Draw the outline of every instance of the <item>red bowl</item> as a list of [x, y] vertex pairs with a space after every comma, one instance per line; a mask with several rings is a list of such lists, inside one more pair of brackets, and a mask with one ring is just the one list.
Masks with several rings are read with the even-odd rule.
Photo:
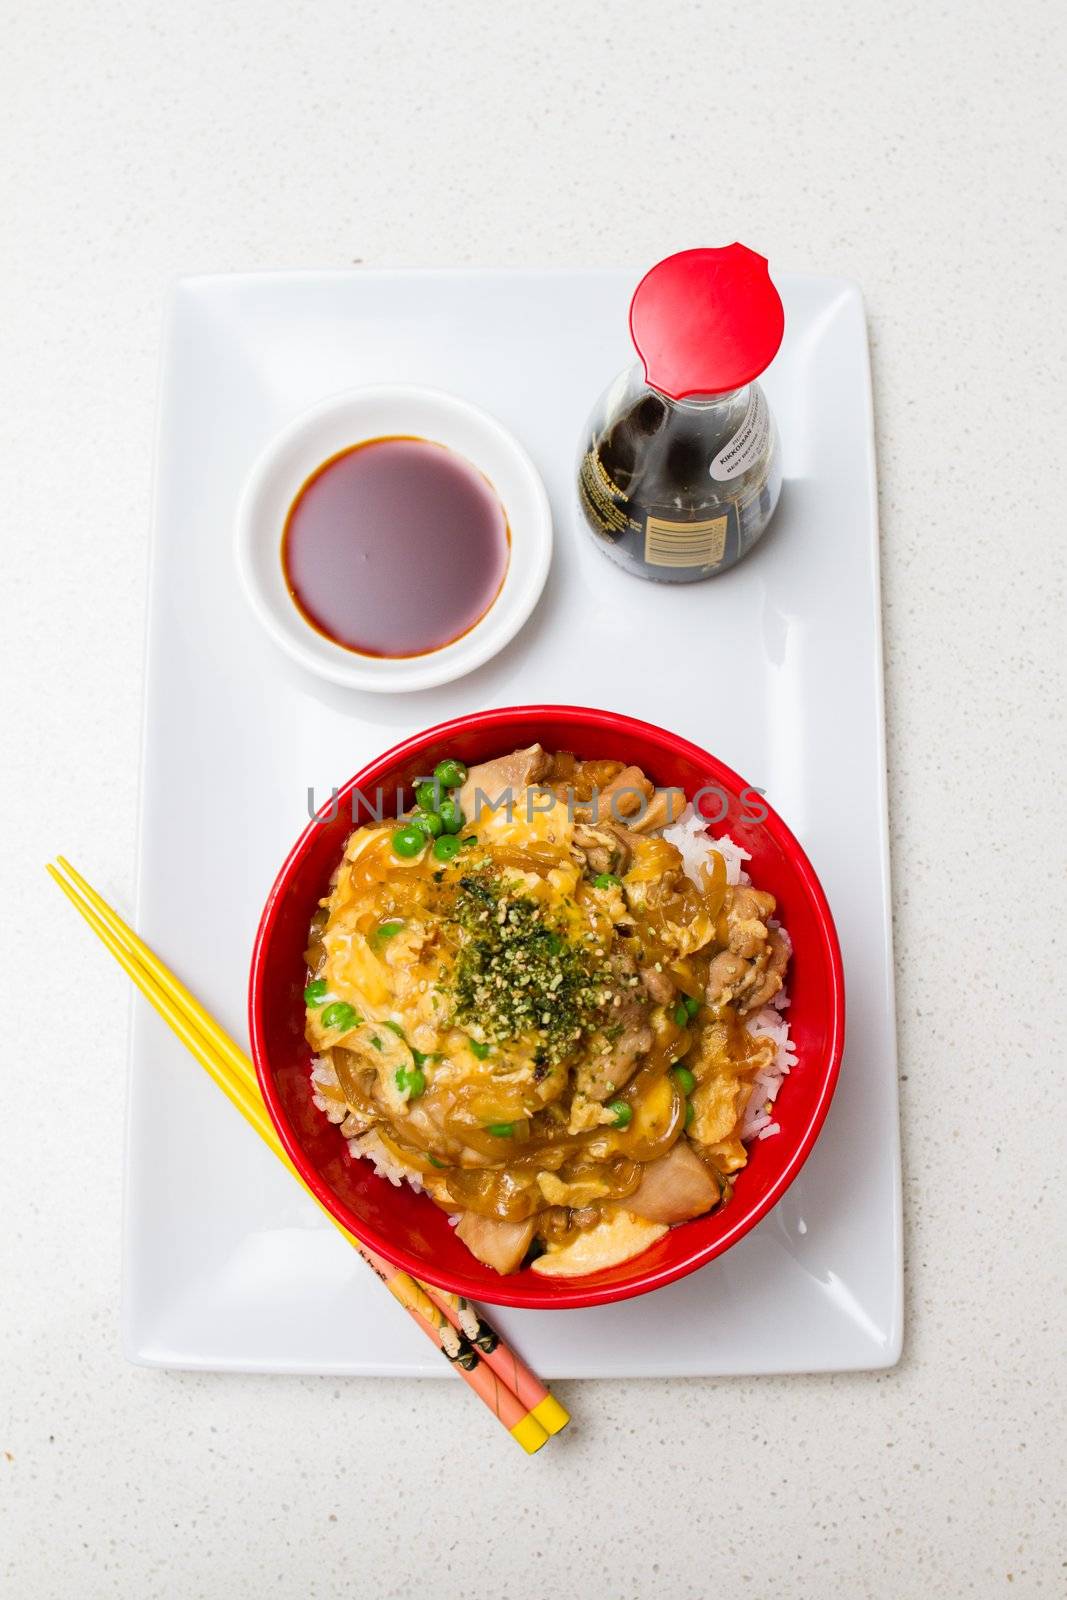
[[[261, 917], [252, 957], [249, 1004], [251, 1044], [261, 1091], [282, 1143], [305, 1182], [338, 1221], [380, 1255], [423, 1280], [474, 1300], [539, 1309], [563, 1309], [609, 1303], [657, 1289], [699, 1268], [738, 1241], [779, 1201], [807, 1158], [824, 1121], [838, 1076], [844, 1033], [844, 989], [839, 945], [829, 907], [812, 867], [794, 836], [773, 811], [754, 822], [752, 794], [739, 777], [702, 749], [657, 727], [616, 713], [568, 706], [530, 706], [485, 711], [444, 723], [404, 741], [362, 770], [340, 792], [334, 819], [325, 820], [329, 807], [303, 832], [277, 877]], [[547, 1280], [527, 1270], [503, 1278], [476, 1260], [455, 1236], [444, 1213], [423, 1195], [380, 1179], [367, 1162], [350, 1160], [343, 1137], [312, 1104], [309, 1074], [310, 1052], [303, 1036], [307, 930], [352, 828], [352, 797], [357, 796], [356, 823], [368, 818], [357, 797], [384, 790], [389, 805], [398, 786], [410, 797], [413, 781], [449, 755], [471, 764], [534, 742], [589, 758], [616, 758], [640, 766], [657, 785], [683, 788], [689, 796], [713, 785], [724, 795], [725, 816], [715, 795], [703, 804], [716, 832], [727, 831], [750, 852], [754, 883], [774, 894], [796, 950], [789, 973], [791, 1031], [799, 1061], [775, 1104], [779, 1135], [753, 1144], [730, 1203], [722, 1210], [673, 1228], [640, 1257], [581, 1279]]]

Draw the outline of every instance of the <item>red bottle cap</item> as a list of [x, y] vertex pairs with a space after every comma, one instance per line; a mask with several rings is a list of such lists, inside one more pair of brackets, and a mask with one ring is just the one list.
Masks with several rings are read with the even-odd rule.
[[767, 260], [738, 242], [724, 247], [687, 250], [668, 257], [652, 268], [639, 283], [630, 305], [630, 330], [650, 385], [671, 398], [722, 393], [748, 384], [768, 367], [780, 345], [785, 325], [781, 299], [770, 278]]

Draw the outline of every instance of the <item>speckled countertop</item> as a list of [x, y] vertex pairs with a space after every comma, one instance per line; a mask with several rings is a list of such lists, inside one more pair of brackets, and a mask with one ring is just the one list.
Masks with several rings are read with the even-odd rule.
[[[1062, 98], [1052, 4], [691, 4], [367, 5], [358, 0], [123, 5], [46, 0], [9, 17], [3, 55], [3, 307], [2, 856], [3, 1112], [0, 1127], [0, 1581], [5, 1600], [381, 1596], [752, 1596], [754, 1600], [1063, 1594], [1065, 1573], [1053, 1526], [1065, 1468], [1054, 1244], [1060, 1187], [1053, 1147], [1034, 1131], [1064, 1107], [1056, 933], [1063, 917], [1062, 558]], [[871, 324], [878, 417], [906, 1203], [907, 1330], [901, 1367], [877, 1376], [563, 1385], [575, 1425], [531, 1462], [502, 1442], [459, 1383], [225, 1377], [138, 1370], [123, 1363], [116, 1334], [127, 986], [57, 907], [40, 864], [64, 847], [117, 895], [129, 893], [134, 860], [146, 540], [160, 316], [176, 273], [289, 265], [623, 263], [738, 236], [784, 267], [851, 274], [864, 286]]]

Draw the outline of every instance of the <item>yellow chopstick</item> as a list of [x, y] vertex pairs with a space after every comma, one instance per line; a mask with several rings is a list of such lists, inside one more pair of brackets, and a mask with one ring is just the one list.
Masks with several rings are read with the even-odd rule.
[[[193, 995], [130, 926], [84, 878], [62, 854], [56, 860], [95, 914], [94, 928], [119, 960], [118, 948], [131, 950], [162, 991], [190, 1018], [234, 1074], [251, 1092], [253, 1108], [239, 1107], [295, 1176], [299, 1177], [282, 1148], [262, 1102], [252, 1062]], [[529, 1409], [529, 1413], [553, 1436], [569, 1423], [569, 1413], [466, 1300], [431, 1285], [420, 1285], [432, 1302], [444, 1312], [451, 1325], [476, 1345], [486, 1362]], [[208, 1067], [219, 1086], [233, 1099], [228, 1080], [219, 1077]], [[50, 872], [69, 895], [68, 885], [51, 867]], [[105, 936], [104, 928], [112, 934], [111, 942]]]
[[[570, 1420], [567, 1412], [465, 1302], [399, 1272], [354, 1238], [312, 1194], [326, 1216], [361, 1255], [525, 1449], [531, 1454]], [[135, 984], [297, 1180], [304, 1184], [282, 1147], [261, 1099], [251, 1061], [168, 968], [64, 857], [57, 858], [71, 883], [51, 864], [47, 870]], [[472, 1322], [474, 1335], [487, 1345], [478, 1352], [466, 1334]]]

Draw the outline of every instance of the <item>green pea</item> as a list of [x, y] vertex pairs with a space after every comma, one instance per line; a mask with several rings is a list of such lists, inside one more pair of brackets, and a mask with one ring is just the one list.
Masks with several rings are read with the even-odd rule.
[[619, 877], [610, 873], [600, 873], [593, 880], [593, 885], [599, 889], [604, 889], [621, 886], [621, 881]]
[[326, 980], [318, 979], [311, 982], [305, 987], [304, 996], [306, 1004], [310, 1007], [316, 1007], [322, 1004], [328, 992], [328, 986]]
[[402, 920], [391, 920], [380, 923], [371, 936], [371, 944], [377, 945], [394, 937], [402, 931], [405, 925]]
[[409, 823], [396, 830], [392, 836], [392, 846], [395, 853], [402, 858], [413, 858], [422, 852], [427, 842], [426, 835], [417, 827]]
[[504, 1122], [487, 1125], [486, 1131], [492, 1135], [499, 1138], [509, 1138], [513, 1136], [514, 1132], [514, 1124], [509, 1122]]
[[427, 1158], [432, 1166], [439, 1169], [443, 1169], [445, 1167], [445, 1163], [439, 1160], [430, 1153]]
[[694, 1018], [700, 1010], [701, 1006], [701, 1002], [698, 997], [686, 996], [683, 1002], [690, 1019]]
[[443, 832], [444, 826], [442, 819], [436, 810], [427, 810], [414, 812], [408, 819], [408, 825], [417, 828], [427, 836], [433, 838], [437, 837]]
[[458, 834], [463, 826], [465, 820], [461, 808], [456, 800], [450, 797], [442, 801], [439, 808], [439, 815], [446, 834], [453, 835]]
[[426, 1085], [425, 1075], [417, 1067], [409, 1070], [401, 1068], [395, 1074], [395, 1082], [402, 1093], [406, 1093], [409, 1099], [416, 1099], [425, 1091]]
[[482, 1060], [486, 1059], [490, 1052], [490, 1046], [486, 1043], [473, 1039], [469, 1039], [469, 1047], [472, 1053], [477, 1059]]
[[476, 845], [478, 841], [476, 835], [472, 834], [464, 837], [461, 842], [464, 847], [470, 847]]
[[684, 1125], [687, 1130], [690, 1127], [695, 1117], [695, 1110], [692, 1101], [687, 1101], [686, 1108]]
[[334, 1002], [326, 1007], [321, 1014], [322, 1025], [329, 1030], [335, 1028], [347, 1031], [360, 1025], [362, 1020], [353, 1007], [346, 1002]]
[[629, 1126], [633, 1117], [633, 1110], [629, 1103], [622, 1100], [616, 1100], [609, 1103], [607, 1109], [613, 1113], [614, 1120], [613, 1125], [620, 1130]]
[[684, 1002], [680, 1001], [674, 1008], [672, 1012], [672, 1017], [675, 1023], [680, 1027], [685, 1027], [689, 1019], [689, 1013]]
[[452, 834], [446, 834], [434, 841], [433, 852], [434, 858], [445, 863], [452, 860], [462, 847], [461, 841]]
[[466, 781], [469, 771], [463, 762], [452, 759], [445, 759], [434, 768], [434, 778], [445, 788], [451, 790], [461, 787]]
[[691, 1070], [680, 1064], [673, 1069], [673, 1076], [678, 1086], [686, 1096], [691, 1095], [696, 1086], [696, 1079]]
[[442, 799], [441, 786], [433, 780], [425, 780], [416, 785], [415, 794], [417, 803], [425, 812], [436, 812]]

